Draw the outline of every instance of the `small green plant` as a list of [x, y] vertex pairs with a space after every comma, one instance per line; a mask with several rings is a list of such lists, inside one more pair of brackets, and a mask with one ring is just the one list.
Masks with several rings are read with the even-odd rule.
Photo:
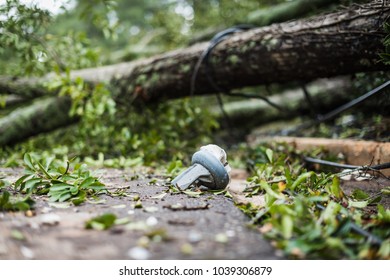
[[0, 177], [0, 211], [25, 211], [30, 210], [33, 206], [35, 202], [31, 199], [30, 195], [28, 195], [23, 198], [22, 198], [18, 196], [11, 195], [11, 193], [6, 189], [10, 187], [11, 183], [8, 181]]
[[55, 201], [62, 202], [70, 200], [76, 205], [84, 202], [87, 195], [94, 195], [106, 191], [104, 184], [99, 181], [99, 179], [91, 175], [90, 171], [88, 171], [85, 164], [76, 163], [72, 166], [72, 160], [68, 160], [65, 166], [50, 158], [42, 162], [33, 159], [33, 157], [27, 153], [24, 156], [24, 163], [26, 167], [25, 174], [16, 181], [14, 185], [17, 190], [25, 192], [29, 194], [35, 193], [41, 195], [46, 194], [50, 197], [50, 201], [57, 202]]
[[0, 211], [25, 211], [30, 210], [33, 206], [35, 202], [31, 199], [29, 195], [23, 198], [19, 198], [11, 195], [8, 191], [4, 190], [5, 191], [0, 191]]

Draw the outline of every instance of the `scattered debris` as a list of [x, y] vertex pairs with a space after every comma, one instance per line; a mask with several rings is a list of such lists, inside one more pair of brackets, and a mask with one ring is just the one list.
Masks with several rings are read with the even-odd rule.
[[25, 246], [21, 246], [20, 249], [20, 251], [25, 258], [28, 259], [33, 259], [35, 256], [34, 252], [29, 248]]
[[158, 223], [158, 221], [156, 217], [152, 216], [151, 215], [148, 219], [147, 217], [146, 224], [147, 226], [152, 227], [157, 225]]
[[158, 211], [159, 209], [158, 207], [154, 206], [150, 206], [148, 207], [144, 207], [144, 211], [148, 213], [153, 213]]
[[58, 225], [61, 219], [57, 214], [51, 213], [47, 213], [49, 214], [44, 214], [40, 216], [39, 215], [40, 221], [40, 223], [43, 225], [53, 226]]
[[13, 229], [11, 232], [11, 237], [16, 240], [24, 240], [26, 239], [22, 232], [16, 229]]
[[50, 202], [47, 204], [51, 207], [59, 209], [65, 209], [70, 207], [72, 205], [68, 202]]
[[126, 225], [125, 229], [131, 231], [146, 231], [150, 229], [150, 226], [144, 221], [138, 221], [134, 222], [130, 222], [130, 223]]
[[197, 231], [191, 230], [188, 235], [188, 241], [191, 243], [196, 243], [200, 242], [203, 238], [202, 233], [201, 233]]
[[227, 243], [229, 241], [229, 237], [224, 233], [220, 233], [216, 235], [215, 236], [215, 241], [219, 243]]
[[167, 192], [162, 192], [164, 193], [158, 194], [157, 195], [150, 197], [153, 199], [163, 199], [167, 194]]
[[111, 206], [111, 208], [117, 209], [121, 209], [126, 208], [126, 205], [124, 204], [119, 204]]
[[181, 247], [180, 250], [183, 254], [188, 255], [194, 254], [193, 253], [193, 247], [192, 245], [188, 243], [184, 243]]
[[43, 214], [46, 214], [52, 211], [53, 209], [49, 207], [43, 207], [40, 212]]
[[233, 199], [234, 202], [239, 205], [242, 204], [250, 204], [255, 207], [263, 207], [266, 205], [265, 200], [265, 195], [263, 194], [252, 194], [245, 191], [247, 191], [248, 183], [246, 180], [240, 179], [234, 179], [229, 185], [227, 188], [228, 193], [230, 194]]
[[361, 170], [345, 169], [340, 174], [340, 179], [343, 180], [347, 181], [354, 180], [359, 181], [370, 180], [374, 178], [375, 177], [370, 174]]
[[196, 223], [191, 219], [190, 221], [190, 219], [186, 220], [181, 220], [175, 219], [177, 220], [168, 220], [168, 224], [173, 225], [191, 226], [192, 226]]
[[25, 213], [26, 218], [27, 217], [31, 217], [35, 216], [35, 212], [31, 210], [27, 210]]
[[170, 205], [166, 205], [162, 207], [165, 208], [175, 211], [187, 211], [202, 210], [206, 210], [210, 208], [211, 207], [208, 203], [197, 206], [192, 206], [182, 205], [181, 203], [177, 203], [177, 204]]
[[141, 200], [137, 200], [135, 204], [132, 205], [132, 208], [137, 209], [143, 208], [143, 206]]

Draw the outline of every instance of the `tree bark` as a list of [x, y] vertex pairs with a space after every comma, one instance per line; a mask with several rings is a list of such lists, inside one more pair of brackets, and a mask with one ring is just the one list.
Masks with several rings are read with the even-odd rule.
[[71, 123], [77, 119], [69, 117], [69, 109], [71, 105], [71, 100], [67, 97], [49, 97], [45, 98], [41, 98], [30, 105], [16, 109], [7, 116], [0, 119], [0, 146], [10, 144], [25, 139], [30, 136], [45, 132], [71, 124]]
[[[294, 21], [251, 30], [235, 34], [218, 45], [212, 50], [210, 60], [210, 73], [219, 86], [229, 90], [242, 87], [295, 81], [306, 82], [319, 78], [364, 72], [390, 69], [388, 65], [378, 62], [378, 54], [384, 49], [382, 41], [386, 35], [382, 27], [390, 15], [390, 1], [375, 1], [361, 6], [354, 5], [346, 10], [335, 13], [318, 16], [310, 19]], [[81, 77], [87, 82], [94, 84], [104, 82], [110, 85], [117, 103], [127, 105], [135, 100], [147, 102], [155, 102], [165, 98], [177, 98], [189, 95], [191, 91], [198, 95], [214, 93], [215, 89], [208, 81], [204, 64], [200, 66], [194, 89], [191, 89], [191, 79], [200, 56], [209, 47], [207, 42], [146, 59], [96, 68], [79, 70], [71, 72], [71, 78]], [[55, 74], [51, 74], [39, 79], [18, 79], [4, 77], [0, 79], [0, 90], [4, 93], [24, 93], [42, 95], [43, 83], [53, 78]], [[0, 141], [0, 145], [12, 143], [12, 136], [6, 141]], [[35, 126], [34, 133], [40, 132], [40, 128]], [[3, 120], [0, 125], [6, 125]], [[43, 130], [48, 130], [44, 125]]]
[[[266, 26], [274, 23], [278, 23], [291, 20], [297, 19], [306, 16], [310, 13], [315, 11], [321, 9], [331, 6], [333, 4], [338, 4], [342, 1], [338, 0], [295, 0], [293, 1], [285, 2], [265, 8], [254, 11], [249, 14], [245, 22], [237, 22], [234, 24], [251, 24], [260, 27]], [[206, 41], [210, 40], [214, 35], [223, 30], [227, 28], [226, 26], [220, 26], [216, 27], [210, 27], [203, 31], [198, 34], [195, 34], [194, 38], [190, 41], [190, 44], [194, 44], [199, 42]]]

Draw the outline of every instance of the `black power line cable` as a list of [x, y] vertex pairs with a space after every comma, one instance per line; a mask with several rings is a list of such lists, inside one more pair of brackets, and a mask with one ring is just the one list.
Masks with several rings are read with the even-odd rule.
[[390, 84], [390, 80], [388, 80], [388, 81], [370, 91], [351, 101], [347, 103], [324, 115], [321, 115], [317, 118], [319, 118], [317, 122], [324, 122], [333, 118], [339, 114], [355, 106], [371, 97], [376, 94], [381, 92], [387, 88]]
[[[283, 110], [280, 106], [274, 103], [266, 97], [255, 94], [248, 93], [230, 92], [230, 90], [224, 88], [218, 85], [214, 80], [210, 71], [211, 66], [210, 65], [209, 58], [212, 51], [217, 45], [226, 39], [230, 36], [236, 33], [246, 31], [255, 27], [251, 25], [239, 25], [227, 29], [222, 31], [218, 33], [211, 39], [208, 47], [203, 51], [196, 64], [193, 74], [191, 78], [190, 91], [190, 96], [193, 96], [195, 91], [196, 81], [200, 68], [203, 62], [205, 65], [205, 71], [207, 80], [217, 93], [223, 93], [226, 95], [234, 97], [256, 98], [262, 100], [271, 106], [283, 112]], [[223, 108], [223, 103], [220, 101], [222, 100], [220, 95], [217, 95], [218, 101], [220, 105], [222, 111], [226, 118], [227, 115]]]
[[318, 115], [316, 119], [305, 122], [292, 129], [286, 129], [281, 132], [282, 135], [289, 135], [294, 132], [314, 126], [332, 119], [341, 113], [359, 104], [377, 94], [384, 92], [390, 85], [390, 79], [388, 81], [375, 88], [368, 92], [350, 101], [331, 111], [323, 115]]
[[324, 165], [333, 167], [337, 168], [346, 169], [365, 170], [375, 170], [377, 171], [390, 168], [390, 162], [380, 164], [376, 165], [366, 166], [359, 166], [355, 165], [341, 164], [330, 161], [315, 158], [309, 157], [303, 157], [304, 161], [312, 163]]

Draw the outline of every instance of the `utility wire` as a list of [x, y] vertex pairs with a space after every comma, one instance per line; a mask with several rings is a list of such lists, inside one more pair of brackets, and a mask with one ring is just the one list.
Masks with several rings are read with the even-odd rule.
[[328, 113], [324, 115], [320, 115], [318, 121], [320, 122], [324, 122], [335, 117], [336, 116], [341, 113], [364, 101], [374, 95], [381, 92], [385, 89], [390, 85], [390, 80], [361, 96], [343, 105]]
[[341, 164], [325, 160], [309, 157], [303, 157], [303, 159], [307, 162], [318, 164], [325, 165], [337, 168], [346, 169], [352, 169], [361, 170], [365, 169], [374, 170], [381, 170], [390, 168], [390, 162], [369, 166], [360, 166], [344, 164]]
[[357, 105], [371, 97], [377, 94], [382, 92], [390, 86], [390, 79], [388, 81], [375, 88], [368, 92], [364, 94], [329, 112], [323, 115], [318, 115], [316, 120], [311, 120], [300, 125], [292, 129], [286, 129], [281, 132], [282, 135], [288, 135], [294, 132], [314, 126], [332, 119], [341, 113]]
[[[232, 92], [218, 85], [214, 80], [210, 71], [210, 62], [209, 58], [212, 51], [217, 45], [226, 39], [230, 36], [238, 32], [247, 31], [255, 26], [249, 25], [239, 25], [227, 29], [220, 32], [215, 35], [210, 41], [209, 45], [202, 53], [197, 62], [193, 73], [191, 78], [190, 91], [190, 96], [193, 96], [195, 92], [196, 82], [200, 67], [204, 63], [206, 67], [205, 68], [206, 77], [209, 83], [214, 89], [218, 93], [223, 93], [229, 96], [236, 97], [255, 98], [260, 99], [280, 111], [284, 109], [267, 98], [256, 94], [246, 93]], [[218, 101], [221, 107], [222, 112], [226, 116], [226, 112], [224, 112], [222, 100], [220, 96], [218, 96]]]

